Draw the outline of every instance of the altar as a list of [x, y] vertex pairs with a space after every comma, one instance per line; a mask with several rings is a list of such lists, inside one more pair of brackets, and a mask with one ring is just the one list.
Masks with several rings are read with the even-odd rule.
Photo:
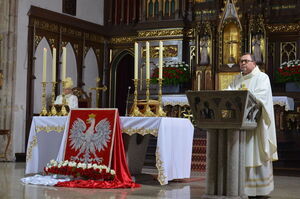
[[[156, 158], [156, 167], [158, 171], [158, 180], [162, 186], [169, 183], [167, 182], [174, 179], [190, 178], [192, 149], [194, 127], [188, 119], [178, 118], [146, 117], [120, 117], [123, 133], [130, 135], [136, 134], [145, 135], [152, 135], [157, 137]], [[47, 163], [52, 159], [60, 159], [63, 157], [58, 157], [59, 146], [61, 145], [63, 136], [66, 132], [65, 127], [68, 117], [49, 117], [37, 116], [33, 118], [29, 138], [26, 159], [26, 174], [42, 172]]]

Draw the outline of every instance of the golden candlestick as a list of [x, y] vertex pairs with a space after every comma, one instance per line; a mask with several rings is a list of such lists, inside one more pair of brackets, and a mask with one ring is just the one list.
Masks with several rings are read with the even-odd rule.
[[146, 79], [146, 109], [144, 113], [144, 116], [147, 117], [152, 117], [156, 116], [151, 110], [149, 105], [150, 97], [150, 93], [149, 89], [150, 85], [150, 79]]
[[50, 116], [55, 116], [57, 115], [57, 111], [54, 105], [55, 101], [55, 93], [56, 83], [58, 82], [52, 82], [52, 93], [51, 98], [52, 96], [51, 101], [51, 105], [52, 103], [51, 111], [47, 114]]
[[46, 104], [46, 86], [47, 82], [42, 82], [42, 109], [40, 115], [41, 116], [47, 116], [48, 114]]
[[[107, 90], [107, 86], [105, 85], [102, 87], [89, 88], [91, 89], [89, 90], [95, 90], [96, 92], [96, 107], [99, 108], [99, 104], [100, 92], [102, 90], [105, 92]], [[98, 85], [100, 81], [100, 78], [98, 78], [96, 79], [97, 85]]]
[[162, 83], [163, 79], [161, 78], [158, 79], [159, 86], [158, 95], [159, 107], [156, 115], [159, 117], [165, 117], [166, 115], [167, 114], [163, 111], [162, 104]]
[[139, 117], [144, 115], [140, 112], [138, 107], [137, 106], [138, 94], [137, 89], [138, 91], [138, 79], [133, 79], [134, 83], [134, 89], [135, 87], [134, 94], [134, 101], [132, 111], [130, 115], [132, 117]]
[[[67, 104], [66, 101], [65, 95], [64, 91], [62, 93], [62, 104], [61, 111], [57, 114], [60, 116], [67, 116], [68, 114], [68, 113], [65, 106]], [[63, 85], [63, 90], [65, 89], [65, 87], [66, 81], [62, 81]]]

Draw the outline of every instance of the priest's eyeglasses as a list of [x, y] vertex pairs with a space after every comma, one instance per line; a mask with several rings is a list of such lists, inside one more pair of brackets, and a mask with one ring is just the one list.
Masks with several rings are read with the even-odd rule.
[[250, 60], [244, 59], [246, 60], [240, 60], [240, 63], [244, 63], [245, 61], [246, 64], [250, 62], [254, 62], [251, 60]]

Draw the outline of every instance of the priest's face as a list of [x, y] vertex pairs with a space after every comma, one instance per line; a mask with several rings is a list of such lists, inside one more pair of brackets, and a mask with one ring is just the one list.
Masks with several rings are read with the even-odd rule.
[[247, 54], [248, 55], [243, 55], [241, 58], [239, 64], [240, 62], [240, 69], [243, 75], [246, 75], [252, 72], [252, 70], [256, 67], [256, 63], [252, 60], [251, 56]]
[[67, 95], [72, 93], [72, 89], [70, 88], [65, 88], [64, 90], [64, 94]]

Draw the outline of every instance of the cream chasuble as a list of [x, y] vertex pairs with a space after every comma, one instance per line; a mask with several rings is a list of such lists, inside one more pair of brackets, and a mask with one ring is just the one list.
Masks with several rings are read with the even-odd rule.
[[[78, 108], [78, 99], [75, 95], [71, 94], [67, 94], [69, 95], [65, 95], [67, 105], [68, 105], [70, 109]], [[57, 96], [57, 97], [54, 104], [62, 104], [62, 95], [61, 95]]]
[[229, 87], [228, 90], [237, 90], [242, 87], [246, 87], [256, 98], [256, 99], [262, 106], [262, 110], [261, 117], [258, 123], [256, 130], [252, 131], [247, 131], [246, 136], [246, 158], [245, 162], [246, 170], [246, 176], [245, 193], [250, 196], [261, 195], [268, 195], [273, 189], [273, 170], [271, 161], [278, 160], [275, 123], [271, 87], [269, 77], [265, 73], [261, 72], [257, 66], [256, 66], [250, 74], [244, 76], [238, 75]]

